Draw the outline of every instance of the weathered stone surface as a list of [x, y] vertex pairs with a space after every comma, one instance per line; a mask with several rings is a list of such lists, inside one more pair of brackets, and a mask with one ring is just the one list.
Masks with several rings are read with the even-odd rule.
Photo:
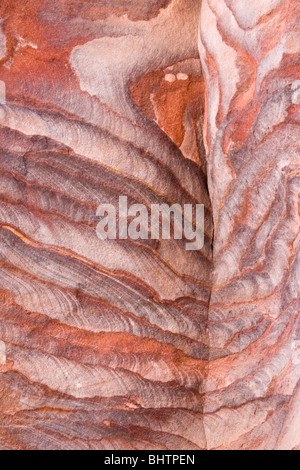
[[[2, 0], [0, 7], [0, 255], [0, 449], [300, 449], [299, 383], [299, 294], [300, 290], [299, 219], [300, 158], [299, 1], [254, 0], [249, 4], [235, 0], [159, 0], [146, 1]], [[96, 236], [96, 213], [99, 203], [117, 204], [120, 195], [126, 195], [131, 203], [204, 203], [206, 240], [201, 252], [187, 252], [183, 240], [119, 240], [102, 243]]]

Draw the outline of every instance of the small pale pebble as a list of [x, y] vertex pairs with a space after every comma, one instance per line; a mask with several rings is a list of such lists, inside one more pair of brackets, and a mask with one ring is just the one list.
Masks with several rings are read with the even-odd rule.
[[166, 74], [165, 76], [165, 80], [168, 82], [172, 83], [175, 82], [176, 78], [175, 75], [171, 74]]

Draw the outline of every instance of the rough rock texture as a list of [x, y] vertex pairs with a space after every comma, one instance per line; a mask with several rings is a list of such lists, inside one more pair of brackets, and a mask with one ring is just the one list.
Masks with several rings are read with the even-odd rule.
[[[300, 337], [299, 318], [300, 264], [299, 206], [300, 82], [299, 76], [300, 6], [297, 0], [222, 0], [93, 0], [0, 0], [0, 280], [0, 449], [300, 449]], [[130, 203], [150, 204], [168, 202], [205, 204], [205, 247], [199, 252], [187, 252], [183, 241], [125, 240], [102, 242], [96, 237], [96, 209], [101, 202], [117, 203], [119, 195], [127, 195]]]

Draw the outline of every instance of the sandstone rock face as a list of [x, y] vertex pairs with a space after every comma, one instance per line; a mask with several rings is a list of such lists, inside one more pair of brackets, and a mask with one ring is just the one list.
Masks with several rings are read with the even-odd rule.
[[[81, 0], [1, 0], [0, 11], [0, 441], [0, 449], [153, 449], [300, 450], [300, 352], [299, 304], [300, 282], [300, 198], [300, 130], [299, 1], [293, 0], [218, 0], [85, 1]], [[205, 204], [205, 243], [200, 251], [186, 251], [184, 240], [98, 240], [96, 208], [103, 203], [117, 205], [119, 196], [127, 196], [129, 204]]]

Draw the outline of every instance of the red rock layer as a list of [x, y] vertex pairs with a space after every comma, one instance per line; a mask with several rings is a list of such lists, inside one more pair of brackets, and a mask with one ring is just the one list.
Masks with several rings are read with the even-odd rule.
[[[70, 0], [2, 1], [0, 8], [0, 186], [0, 449], [291, 449], [299, 447], [299, 359], [296, 352], [299, 339], [299, 95], [298, 6], [295, 1], [254, 1], [244, 9], [237, 0], [195, 0], [86, 2]], [[128, 195], [129, 204], [137, 202], [147, 205], [166, 202], [206, 204], [206, 242], [201, 252], [187, 252], [183, 241], [100, 241], [96, 235], [96, 210], [100, 203], [117, 204], [119, 195]], [[198, 29], [200, 17], [200, 32], [200, 62]]]

